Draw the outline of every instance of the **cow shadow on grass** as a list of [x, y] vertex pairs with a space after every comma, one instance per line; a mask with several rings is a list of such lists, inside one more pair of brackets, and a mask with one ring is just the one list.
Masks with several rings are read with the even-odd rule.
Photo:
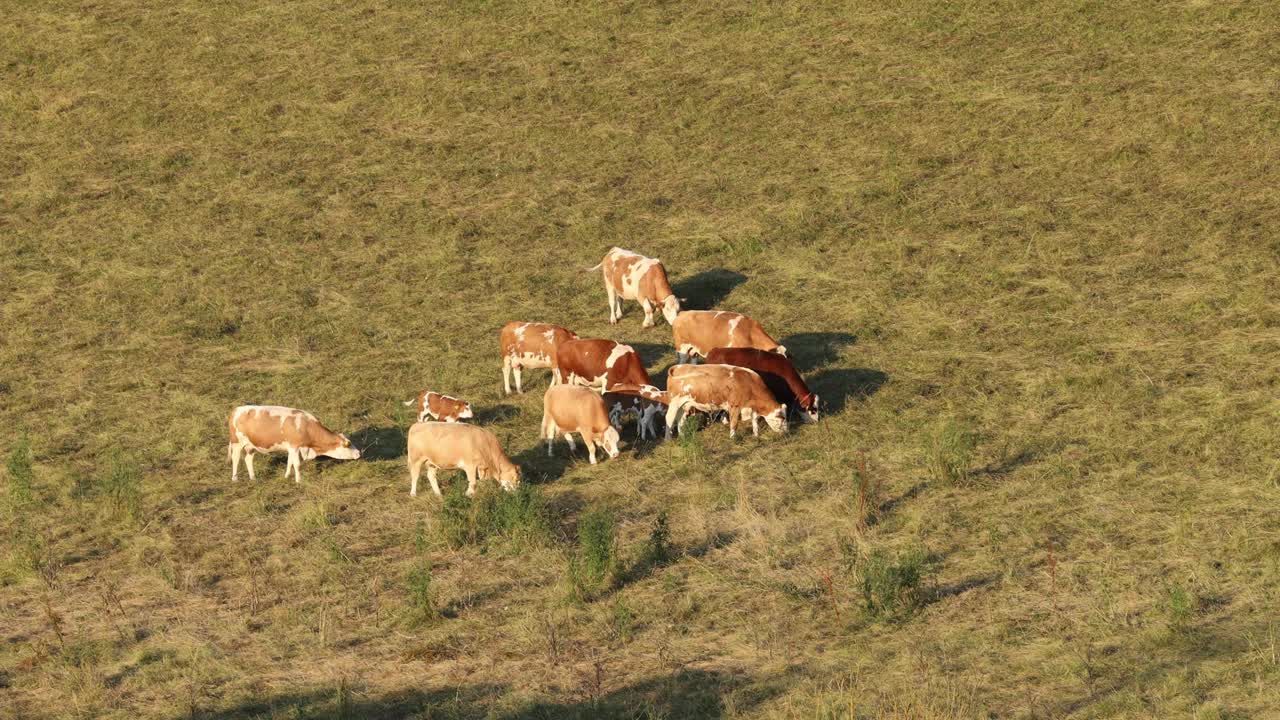
[[664, 356], [674, 351], [673, 345], [667, 344], [662, 344], [635, 342], [625, 342], [639, 354], [646, 369], [652, 367]]
[[[463, 720], [543, 720], [551, 718], [574, 720], [609, 720], [642, 717], [694, 717], [717, 720], [730, 714], [728, 698], [732, 696], [733, 715], [750, 710], [782, 694], [796, 679], [790, 671], [756, 679], [740, 673], [684, 668], [662, 673], [610, 690], [605, 690], [623, 670], [625, 658], [606, 653], [602, 656], [566, 653], [560, 661], [573, 667], [582, 687], [541, 699], [512, 703], [518, 695], [508, 686], [493, 683], [435, 688], [428, 690], [409, 689], [380, 694], [369, 692], [359, 677], [335, 678], [330, 685], [257, 697], [217, 709], [191, 708], [189, 717], [205, 720], [234, 720], [268, 716], [347, 717], [377, 720], [411, 717], [448, 717]], [[420, 663], [429, 672], [428, 662], [409, 660]]]
[[682, 310], [704, 310], [711, 309], [723, 302], [732, 291], [746, 281], [747, 277], [740, 273], [723, 269], [710, 269], [675, 283], [672, 290], [681, 301]]
[[531, 447], [526, 448], [515, 455], [511, 456], [511, 460], [521, 468], [522, 481], [535, 485], [553, 482], [561, 478], [573, 464], [579, 455], [586, 461], [586, 452], [581, 442], [575, 439], [577, 451], [571, 455], [563, 438], [558, 436], [554, 444], [551, 456], [547, 456], [545, 440], [540, 439]]
[[501, 423], [516, 416], [520, 415], [521, 411], [517, 406], [506, 404], [497, 404], [499, 405], [485, 406], [474, 410], [475, 414], [474, 423], [478, 425], [489, 425]]
[[857, 342], [857, 337], [853, 334], [841, 332], [816, 332], [790, 335], [777, 341], [787, 348], [787, 353], [799, 372], [807, 372], [838, 360], [842, 349]]
[[407, 431], [400, 427], [368, 427], [352, 433], [349, 438], [353, 445], [360, 450], [362, 459], [369, 460], [391, 460], [400, 458], [405, 455], [407, 444]]
[[862, 400], [876, 393], [890, 379], [887, 374], [878, 370], [862, 368], [837, 368], [820, 371], [811, 376], [807, 383], [811, 391], [819, 395], [825, 413], [838, 414], [845, 406], [849, 399]]

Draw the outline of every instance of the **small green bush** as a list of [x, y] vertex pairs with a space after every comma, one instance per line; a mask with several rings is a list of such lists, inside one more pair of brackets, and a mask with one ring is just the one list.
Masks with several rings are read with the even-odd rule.
[[946, 484], [964, 484], [971, 478], [973, 461], [978, 439], [977, 433], [966, 423], [952, 419], [942, 422], [928, 439], [927, 453], [927, 462], [930, 473], [936, 481]]
[[432, 567], [429, 559], [423, 558], [417, 562], [408, 575], [406, 585], [415, 624], [430, 622], [438, 618], [439, 614], [432, 589]]
[[668, 524], [668, 514], [662, 510], [655, 519], [648, 539], [643, 548], [640, 560], [642, 564], [652, 567], [660, 567], [670, 561], [675, 554], [670, 544], [670, 536]]
[[106, 498], [114, 514], [118, 517], [122, 516], [133, 523], [142, 518], [142, 474], [140, 466], [129, 457], [118, 451], [112, 455], [108, 471], [101, 485], [101, 491]]
[[874, 550], [859, 561], [857, 571], [865, 610], [869, 616], [880, 618], [904, 618], [910, 615], [924, 603], [920, 585], [926, 570], [926, 559], [924, 551], [917, 547], [892, 555], [881, 549]]
[[1175, 632], [1179, 632], [1185, 629], [1195, 611], [1197, 603], [1195, 596], [1177, 583], [1168, 587], [1166, 591], [1165, 604], [1170, 629]]
[[612, 512], [605, 507], [587, 511], [580, 519], [578, 529], [578, 547], [569, 560], [568, 575], [571, 593], [577, 600], [587, 600], [605, 589], [617, 569], [616, 540], [616, 521]]
[[15, 444], [10, 453], [6, 466], [9, 488], [9, 500], [12, 508], [16, 511], [32, 503], [34, 499], [32, 461], [32, 456], [29, 438], [27, 434], [23, 433]]
[[532, 486], [523, 485], [513, 492], [492, 490], [480, 492], [473, 498], [467, 498], [463, 484], [453, 484], [446, 496], [441, 511], [436, 515], [438, 537], [449, 548], [456, 549], [469, 545], [485, 545], [495, 538], [501, 538], [518, 549], [540, 544], [550, 536], [550, 524], [542, 497]]

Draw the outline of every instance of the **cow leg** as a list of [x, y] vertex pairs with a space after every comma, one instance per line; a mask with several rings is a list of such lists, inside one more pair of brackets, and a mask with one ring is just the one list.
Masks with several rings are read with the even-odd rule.
[[751, 420], [753, 436], [759, 437], [759, 422], [761, 418], [759, 414], [752, 411], [750, 416]]
[[606, 281], [605, 285], [609, 306], [609, 322], [614, 325], [618, 322], [620, 315], [620, 310], [617, 306], [617, 294], [611, 284]]
[[510, 376], [512, 368], [512, 364], [510, 356], [504, 356], [503, 359], [502, 369], [504, 388], [504, 395], [511, 395]]
[[438, 496], [442, 496], [442, 494], [438, 484], [437, 472], [437, 468], [433, 466], [428, 466], [427, 471], [428, 480], [432, 488], [432, 491]]
[[729, 420], [730, 436], [731, 438], [735, 437], [741, 414], [740, 409], [735, 407], [730, 407], [728, 411], [729, 415]]
[[467, 474], [468, 487], [465, 494], [469, 497], [471, 497], [475, 495], [476, 482], [478, 470], [476, 466], [470, 465], [463, 468]]
[[514, 363], [513, 368], [516, 386], [516, 390], [518, 394], [523, 394], [522, 385], [522, 366]]
[[672, 430], [674, 427], [682, 409], [687, 402], [683, 400], [673, 400], [673, 402], [669, 405], [665, 420], [666, 427], [665, 438], [670, 439], [672, 435]]
[[547, 446], [547, 454], [550, 458], [553, 453], [553, 446], [556, 429], [554, 423], [545, 412], [541, 429], [541, 437], [546, 440]]
[[551, 367], [551, 385], [564, 384], [564, 379], [562, 373], [558, 367]]
[[420, 460], [415, 462], [412, 458], [407, 462], [411, 480], [411, 496], [417, 496], [417, 487], [423, 461]]
[[583, 436], [584, 443], [587, 447], [590, 461], [591, 464], [597, 464], [596, 453], [596, 444], [592, 436], [584, 433]]
[[228, 448], [228, 454], [231, 459], [232, 466], [232, 474], [231, 478], [233, 482], [237, 481], [237, 475], [243, 450], [243, 446], [236, 444], [231, 444]]
[[642, 327], [653, 327], [655, 324], [653, 313], [653, 304], [646, 298], [640, 301], [645, 314], [645, 318], [642, 324]]
[[572, 456], [576, 451], [576, 445], [571, 433], [564, 433], [564, 437], [567, 442], [569, 446], [570, 455]]
[[300, 468], [302, 460], [299, 450], [294, 450], [290, 453], [292, 457], [295, 482], [296, 483], [300, 484], [301, 481]]
[[250, 448], [246, 448], [245, 455], [245, 464], [250, 481], [256, 481], [253, 459], [254, 459], [253, 450]]
[[291, 449], [287, 452], [287, 456], [286, 467], [284, 473], [284, 477], [286, 480], [289, 479], [291, 473], [294, 460], [294, 453]]

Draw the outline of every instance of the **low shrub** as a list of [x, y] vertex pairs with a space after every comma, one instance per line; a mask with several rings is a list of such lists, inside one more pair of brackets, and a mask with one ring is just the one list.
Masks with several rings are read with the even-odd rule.
[[544, 543], [551, 533], [544, 500], [532, 486], [523, 485], [513, 492], [492, 490], [481, 492], [470, 498], [465, 495], [465, 486], [460, 483], [452, 485], [445, 497], [441, 510], [436, 516], [436, 532], [441, 542], [451, 549], [457, 549], [468, 545], [483, 546], [495, 539], [500, 538], [519, 549]]
[[902, 619], [911, 615], [923, 604], [924, 598], [920, 585], [927, 568], [925, 552], [919, 548], [912, 548], [892, 555], [881, 549], [873, 550], [858, 562], [857, 574], [865, 611], [869, 616], [879, 618]]
[[926, 455], [929, 472], [936, 481], [945, 484], [964, 484], [972, 477], [972, 466], [978, 439], [977, 433], [965, 422], [951, 419], [941, 422], [927, 440]]

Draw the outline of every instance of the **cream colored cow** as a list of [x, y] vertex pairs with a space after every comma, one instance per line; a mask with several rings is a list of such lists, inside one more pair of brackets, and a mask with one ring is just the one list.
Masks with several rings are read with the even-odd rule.
[[619, 432], [611, 425], [608, 411], [601, 395], [585, 387], [575, 385], [561, 384], [549, 388], [544, 395], [544, 411], [541, 428], [541, 436], [546, 440], [548, 457], [552, 455], [552, 448], [556, 435], [563, 434], [572, 453], [575, 449], [572, 433], [579, 433], [587, 447], [591, 464], [596, 464], [596, 446], [600, 445], [611, 459], [619, 455]]
[[411, 483], [411, 496], [416, 496], [421, 469], [425, 465], [432, 490], [437, 496], [442, 495], [437, 480], [437, 470], [460, 469], [466, 473], [468, 480], [467, 496], [474, 496], [477, 479], [496, 479], [505, 490], [512, 491], [519, 485], [521, 471], [505, 454], [497, 437], [484, 428], [461, 423], [419, 422], [410, 427], [407, 442], [407, 454]]
[[715, 364], [691, 365], [674, 365], [668, 372], [668, 393], [670, 400], [666, 417], [666, 434], [668, 439], [681, 414], [691, 408], [710, 413], [722, 410], [727, 412], [731, 438], [735, 435], [739, 420], [750, 420], [754, 436], [759, 434], [758, 419], [764, 418], [769, 427], [779, 433], [787, 429], [786, 405], [778, 402], [770, 392], [761, 377], [753, 370], [736, 366]]
[[685, 311], [680, 313], [673, 324], [673, 343], [676, 349], [678, 363], [690, 362], [693, 356], [706, 357], [711, 350], [718, 348], [754, 348], [786, 356], [786, 348], [780, 345], [764, 331], [763, 327], [755, 320], [739, 313], [724, 311]]
[[338, 459], [358, 459], [361, 453], [353, 447], [346, 436], [330, 431], [320, 423], [314, 415], [304, 411], [285, 407], [245, 405], [234, 409], [228, 420], [229, 439], [228, 457], [232, 464], [232, 480], [236, 481], [242, 453], [250, 480], [255, 480], [253, 454], [284, 451], [288, 454], [285, 478], [293, 471], [295, 482], [300, 482], [300, 462], [322, 455]]

